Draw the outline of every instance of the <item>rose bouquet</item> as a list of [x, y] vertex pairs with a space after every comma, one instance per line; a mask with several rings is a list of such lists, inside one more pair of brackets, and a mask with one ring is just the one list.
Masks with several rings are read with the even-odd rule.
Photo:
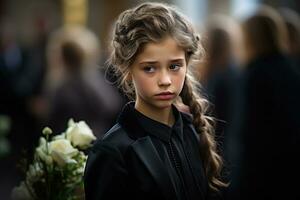
[[35, 200], [39, 199], [48, 200], [67, 200], [84, 199], [83, 184], [82, 178], [87, 157], [83, 151], [90, 146], [92, 141], [96, 139], [92, 131], [86, 123], [82, 121], [76, 123], [71, 119], [68, 123], [68, 128], [62, 134], [51, 137], [52, 131], [50, 128], [46, 127], [43, 131], [43, 135], [40, 139], [38, 147], [35, 150], [33, 161], [28, 167], [25, 180], [21, 182], [19, 186], [14, 188], [12, 192], [12, 199], [17, 200]]

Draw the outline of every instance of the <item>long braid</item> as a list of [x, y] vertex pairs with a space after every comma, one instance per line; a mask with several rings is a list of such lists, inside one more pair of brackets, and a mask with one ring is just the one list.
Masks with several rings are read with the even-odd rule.
[[183, 88], [183, 89], [180, 95], [183, 103], [189, 106], [191, 114], [193, 115], [193, 123], [198, 134], [200, 138], [200, 153], [204, 162], [204, 166], [207, 178], [208, 178], [210, 188], [215, 191], [218, 191], [218, 187], [222, 187], [227, 185], [220, 180], [220, 176], [223, 163], [222, 158], [218, 155], [217, 150], [217, 145], [214, 138], [214, 122], [213, 118], [206, 115], [208, 108], [208, 101], [204, 98], [200, 97], [200, 96], [196, 90], [196, 84], [194, 79], [191, 75], [187, 74]]

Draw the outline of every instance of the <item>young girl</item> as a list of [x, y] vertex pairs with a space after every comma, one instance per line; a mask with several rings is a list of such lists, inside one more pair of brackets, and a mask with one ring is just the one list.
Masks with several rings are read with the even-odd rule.
[[[164, 199], [177, 200], [182, 199], [191, 200], [208, 199], [212, 191], [215, 191], [224, 184], [219, 178], [222, 162], [220, 157], [217, 153], [213, 135], [212, 120], [205, 113], [207, 109], [207, 101], [197, 95], [194, 83], [189, 71], [189, 66], [192, 61], [199, 57], [201, 50], [199, 39], [190, 24], [178, 11], [167, 5], [156, 3], [144, 3], [132, 9], [127, 10], [120, 15], [115, 25], [112, 44], [112, 52], [110, 63], [120, 75], [120, 79], [125, 92], [135, 98], [135, 102], [131, 102], [126, 105], [119, 117], [117, 124], [108, 131], [102, 140], [96, 142], [89, 155], [85, 172], [85, 192], [87, 200], [126, 199], [153, 200]], [[188, 110], [183, 104], [187, 105], [192, 115], [181, 112], [177, 109]]]

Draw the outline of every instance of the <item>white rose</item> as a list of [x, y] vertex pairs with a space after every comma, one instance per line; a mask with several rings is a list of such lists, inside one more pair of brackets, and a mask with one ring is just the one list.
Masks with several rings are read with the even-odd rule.
[[62, 133], [53, 137], [52, 136], [52, 140], [66, 139], [65, 133]]
[[49, 143], [50, 151], [50, 153], [54, 161], [61, 166], [63, 166], [68, 163], [75, 163], [77, 162], [73, 159], [72, 159], [78, 152], [78, 150], [74, 148], [71, 144], [69, 140], [63, 139], [59, 139]]
[[48, 151], [47, 148], [47, 140], [46, 142], [45, 138], [41, 137], [39, 141], [39, 145], [36, 149], [36, 152], [40, 159], [47, 163], [49, 165], [51, 165], [53, 162], [53, 160], [51, 156], [50, 155], [50, 150], [48, 145]]
[[96, 140], [96, 138], [93, 133], [89, 126], [83, 121], [77, 122], [79, 123], [74, 123], [74, 122], [70, 120], [69, 125], [69, 127], [66, 132], [67, 139], [70, 140], [73, 145], [76, 146], [81, 147], [79, 148], [84, 149], [90, 146], [91, 142], [94, 140]]
[[33, 200], [33, 199], [30, 194], [27, 187], [26, 186], [24, 182], [21, 182], [20, 186], [16, 187], [13, 188], [11, 195], [11, 199], [14, 200]]
[[26, 174], [26, 178], [30, 183], [35, 182], [41, 178], [43, 176], [44, 172], [40, 165], [41, 164], [39, 164], [35, 162], [36, 163], [34, 163], [30, 165], [28, 170]]

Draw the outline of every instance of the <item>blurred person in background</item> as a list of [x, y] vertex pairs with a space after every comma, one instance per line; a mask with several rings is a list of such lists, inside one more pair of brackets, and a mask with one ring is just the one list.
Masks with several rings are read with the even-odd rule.
[[25, 152], [26, 156], [31, 155], [34, 143], [37, 142], [38, 136], [35, 117], [29, 108], [30, 99], [35, 91], [41, 77], [40, 67], [33, 62], [32, 47], [31, 45], [26, 46], [20, 43], [15, 26], [9, 18], [3, 18], [0, 24], [0, 115], [3, 115], [8, 118], [11, 123], [10, 129], [8, 131], [7, 138], [11, 146], [11, 151], [6, 156], [1, 158], [0, 172], [1, 170], [0, 190], [1, 198], [6, 199], [9, 195], [11, 189], [19, 180], [21, 176], [18, 172], [17, 165], [20, 164], [20, 159]]
[[280, 12], [283, 18], [287, 28], [287, 33], [288, 39], [287, 43], [288, 47], [288, 53], [299, 71], [300, 73], [300, 26], [299, 21], [300, 23], [300, 17], [298, 13], [292, 10], [287, 8], [284, 8], [280, 10]]
[[290, 61], [285, 54], [287, 49], [286, 44], [286, 28], [282, 19], [279, 14], [272, 8], [265, 6], [261, 6], [253, 16], [251, 16], [242, 23], [242, 27], [244, 35], [245, 59], [246, 65], [243, 77], [242, 93], [243, 101], [240, 111], [243, 115], [240, 132], [241, 141], [240, 142], [243, 147], [241, 150], [242, 156], [240, 161], [241, 169], [236, 191], [232, 192], [230, 199], [290, 199], [299, 199], [300, 195], [296, 186], [291, 179], [298, 180], [299, 176], [299, 167], [297, 159], [299, 158], [300, 110], [300, 90], [299, 77], [292, 66]]
[[199, 67], [199, 78], [210, 101], [213, 105], [214, 116], [217, 120], [216, 138], [222, 143], [224, 142], [224, 132], [227, 126], [231, 124], [236, 104], [237, 90], [237, 85], [236, 83], [239, 79], [239, 57], [236, 50], [241, 34], [239, 27], [233, 20], [226, 16], [220, 15], [216, 15], [209, 20], [206, 29], [206, 38], [204, 42], [204, 47], [206, 50], [206, 61]]
[[[239, 64], [240, 52], [238, 49], [241, 42], [241, 31], [239, 25], [232, 19], [227, 16], [221, 15], [215, 15], [209, 19], [205, 29], [206, 30], [204, 43], [204, 47], [206, 51], [206, 60], [202, 65], [198, 66], [200, 81], [204, 87], [204, 90], [213, 106], [213, 115], [216, 119], [216, 139], [219, 144], [219, 149], [225, 159], [228, 170], [224, 170], [224, 176], [228, 176], [227, 172], [232, 170], [228, 160], [228, 153], [230, 152], [238, 153], [237, 142], [235, 146], [229, 141], [232, 137], [233, 131], [238, 123], [236, 122], [238, 99], [238, 83], [240, 76], [240, 69]], [[226, 147], [230, 148], [228, 152]], [[229, 134], [231, 138], [227, 138]], [[230, 142], [229, 146], [226, 144]]]
[[48, 121], [48, 125], [57, 133], [63, 131], [69, 119], [72, 118], [76, 121], [81, 120], [85, 120], [97, 137], [101, 137], [113, 122], [122, 104], [119, 94], [105, 79], [97, 63], [99, 60], [100, 51], [98, 38], [91, 31], [83, 27], [73, 25], [65, 27], [55, 32], [50, 39], [48, 46], [48, 55], [49, 71], [46, 82], [47, 94], [47, 100], [49, 100]]

